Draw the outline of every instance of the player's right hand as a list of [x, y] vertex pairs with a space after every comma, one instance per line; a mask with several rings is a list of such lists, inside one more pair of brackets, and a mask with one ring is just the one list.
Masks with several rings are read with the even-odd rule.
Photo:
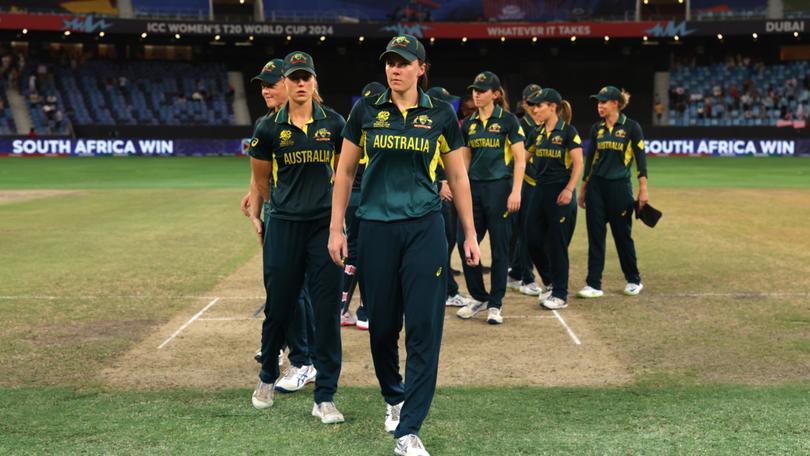
[[250, 220], [253, 226], [256, 231], [258, 239], [260, 245], [263, 245], [264, 234], [263, 231], [263, 224], [260, 219], [256, 217], [250, 216]]
[[242, 199], [240, 204], [240, 208], [245, 217], [250, 217], [249, 207], [250, 205], [249, 201], [250, 197], [250, 192], [248, 192]]
[[344, 267], [344, 262], [348, 255], [347, 238], [342, 230], [330, 230], [328, 245], [329, 255], [334, 263], [342, 268]]
[[463, 245], [466, 264], [469, 266], [473, 267], [477, 266], [480, 262], [480, 257], [479, 246], [476, 240], [476, 236], [465, 238]]

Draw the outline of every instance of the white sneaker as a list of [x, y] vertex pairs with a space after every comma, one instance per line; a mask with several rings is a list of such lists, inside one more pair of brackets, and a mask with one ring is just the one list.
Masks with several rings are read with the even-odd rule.
[[602, 297], [605, 293], [601, 290], [597, 290], [589, 286], [586, 286], [577, 292], [577, 297], [584, 298], [595, 298]]
[[431, 456], [426, 450], [419, 436], [413, 434], [409, 434], [397, 439], [395, 449], [394, 451], [396, 455], [403, 456]]
[[277, 381], [274, 390], [285, 393], [291, 393], [300, 390], [309, 383], [314, 382], [317, 372], [313, 365], [306, 365], [299, 368], [291, 365], [286, 370], [282, 378]]
[[255, 389], [252, 396], [252, 404], [257, 409], [266, 409], [272, 407], [273, 403], [273, 393], [274, 391], [273, 384], [269, 383], [265, 383], [260, 380]]
[[522, 283], [522, 281], [513, 279], [511, 277], [507, 277], [507, 280], [506, 287], [513, 290], [518, 291], [520, 290]]
[[320, 419], [323, 424], [332, 424], [341, 423], [345, 421], [343, 414], [337, 410], [334, 402], [324, 402], [313, 404], [312, 415]]
[[478, 313], [486, 308], [487, 304], [486, 302], [482, 302], [471, 298], [468, 303], [468, 304], [461, 308], [457, 312], [457, 316], [463, 319], [469, 319], [473, 317]]
[[446, 306], [453, 307], [463, 307], [468, 304], [468, 300], [461, 295], [457, 294], [447, 298], [446, 302]]
[[527, 284], [520, 285], [519, 292], [525, 295], [532, 296], [539, 296], [543, 290], [534, 282]]
[[640, 284], [628, 283], [627, 284], [624, 289], [624, 294], [628, 296], [637, 296], [641, 292], [643, 288], [643, 284], [639, 283]]
[[394, 433], [399, 425], [401, 409], [404, 403], [405, 402], [401, 402], [395, 405], [387, 404], [385, 418], [385, 423], [384, 423], [386, 432], [390, 433]]
[[566, 308], [568, 305], [566, 301], [562, 299], [553, 296], [542, 302], [542, 306], [550, 310], [557, 310]]
[[487, 322], [492, 325], [499, 324], [503, 324], [503, 318], [501, 314], [501, 309], [492, 307], [488, 309]]
[[356, 323], [356, 328], [362, 330], [368, 330], [369, 328], [369, 321], [367, 320], [362, 320], [358, 319]]
[[539, 302], [541, 303], [550, 298], [553, 291], [553, 285], [543, 286], [542, 292], [539, 295]]
[[347, 311], [341, 313], [340, 324], [340, 326], [353, 326], [356, 324], [357, 320], [353, 314], [352, 315], [351, 311], [347, 310]]

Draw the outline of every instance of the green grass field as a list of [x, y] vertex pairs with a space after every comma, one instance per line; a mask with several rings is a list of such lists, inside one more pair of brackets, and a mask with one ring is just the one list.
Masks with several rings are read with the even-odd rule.
[[[247, 160], [235, 158], [0, 158], [0, 411], [0, 454], [185, 454], [392, 455], [393, 441], [382, 431], [383, 405], [376, 388], [342, 387], [336, 399], [348, 422], [327, 428], [309, 416], [309, 393], [282, 397], [271, 411], [255, 411], [249, 401], [253, 379], [245, 379], [245, 388], [121, 388], [108, 385], [99, 373], [179, 313], [198, 310], [181, 297], [206, 294], [257, 254], [255, 240], [237, 207], [248, 180]], [[810, 160], [798, 158], [650, 159], [651, 202], [666, 213], [656, 230], [635, 227], [640, 263], [647, 287], [640, 300], [630, 301], [613, 294], [596, 303], [572, 302], [571, 310], [633, 379], [618, 386], [508, 387], [480, 384], [472, 377], [467, 387], [440, 387], [422, 435], [432, 455], [639, 454], [810, 454], [810, 251]], [[583, 213], [572, 246], [572, 290], [581, 285], [586, 247]], [[621, 288], [614, 250], [609, 239], [606, 287]], [[543, 363], [549, 336], [536, 334], [537, 363]], [[509, 336], [495, 341], [509, 351]]]

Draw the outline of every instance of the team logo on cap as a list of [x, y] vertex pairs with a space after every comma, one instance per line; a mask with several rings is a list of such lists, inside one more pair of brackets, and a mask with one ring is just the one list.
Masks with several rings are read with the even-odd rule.
[[486, 74], [482, 73], [481, 73], [477, 75], [475, 79], [475, 82], [480, 83], [486, 82], [487, 78]]
[[266, 73], [268, 72], [272, 72], [276, 67], [275, 63], [271, 61], [272, 62], [269, 62], [263, 67], [262, 72]]
[[413, 122], [413, 127], [428, 129], [432, 128], [432, 120], [426, 115], [420, 115], [415, 118]]
[[295, 53], [290, 59], [290, 63], [294, 65], [297, 64], [306, 64], [307, 62], [307, 58], [304, 54], [300, 53]]
[[614, 134], [616, 138], [625, 138], [626, 134], [625, 130], [621, 129], [618, 129]]
[[394, 38], [393, 38], [389, 44], [389, 46], [403, 47], [407, 47], [411, 42], [407, 37], [403, 36], [398, 36]]
[[386, 128], [390, 127], [390, 123], [388, 121], [390, 114], [388, 111], [379, 111], [376, 117], [376, 120], [373, 125], [376, 128]]
[[315, 140], [318, 141], [329, 141], [331, 138], [331, 133], [328, 129], [324, 128], [320, 128], [322, 129], [317, 130], [314, 136]]
[[443, 88], [442, 87], [441, 92], [444, 96], [450, 96], [450, 94], [447, 89]]
[[608, 92], [608, 88], [607, 87], [603, 87], [599, 92], [599, 94], [604, 94]]
[[280, 141], [280, 146], [283, 147], [289, 146], [293, 144], [292, 137], [292, 133], [290, 130], [286, 129], [281, 131], [279, 135]]
[[501, 127], [499, 123], [492, 123], [487, 129], [488, 132], [493, 133], [500, 133], [501, 131]]

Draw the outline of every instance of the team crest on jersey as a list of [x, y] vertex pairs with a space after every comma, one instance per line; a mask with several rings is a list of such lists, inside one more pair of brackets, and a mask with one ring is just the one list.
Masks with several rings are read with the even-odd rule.
[[292, 133], [290, 130], [286, 129], [281, 131], [279, 135], [280, 141], [280, 146], [283, 147], [289, 146], [293, 144], [292, 137]]
[[426, 115], [420, 115], [415, 118], [413, 122], [413, 127], [428, 129], [432, 128], [432, 120]]
[[293, 64], [305, 64], [307, 63], [307, 59], [305, 55], [301, 53], [295, 53], [290, 59], [290, 63]]
[[376, 128], [386, 128], [390, 127], [390, 123], [388, 121], [391, 114], [387, 111], [381, 111], [377, 113], [376, 120], [373, 125]]
[[621, 129], [619, 129], [615, 132], [614, 136], [617, 138], [625, 138], [626, 134], [625, 130]]
[[403, 47], [407, 47], [411, 42], [407, 37], [403, 36], [398, 36], [394, 38], [393, 38], [389, 44], [390, 46]]
[[561, 145], [563, 141], [563, 140], [562, 136], [558, 135], [555, 135], [555, 136], [551, 138], [551, 143], [555, 145]]
[[314, 135], [314, 139], [317, 141], [327, 141], [331, 140], [331, 133], [328, 129], [324, 128], [320, 128], [322, 129], [317, 130], [315, 134]]
[[477, 124], [475, 123], [471, 123], [471, 124], [468, 131], [468, 135], [472, 135], [476, 134], [477, 130]]
[[492, 123], [487, 129], [488, 132], [493, 133], [499, 133], [502, 131], [499, 123]]

